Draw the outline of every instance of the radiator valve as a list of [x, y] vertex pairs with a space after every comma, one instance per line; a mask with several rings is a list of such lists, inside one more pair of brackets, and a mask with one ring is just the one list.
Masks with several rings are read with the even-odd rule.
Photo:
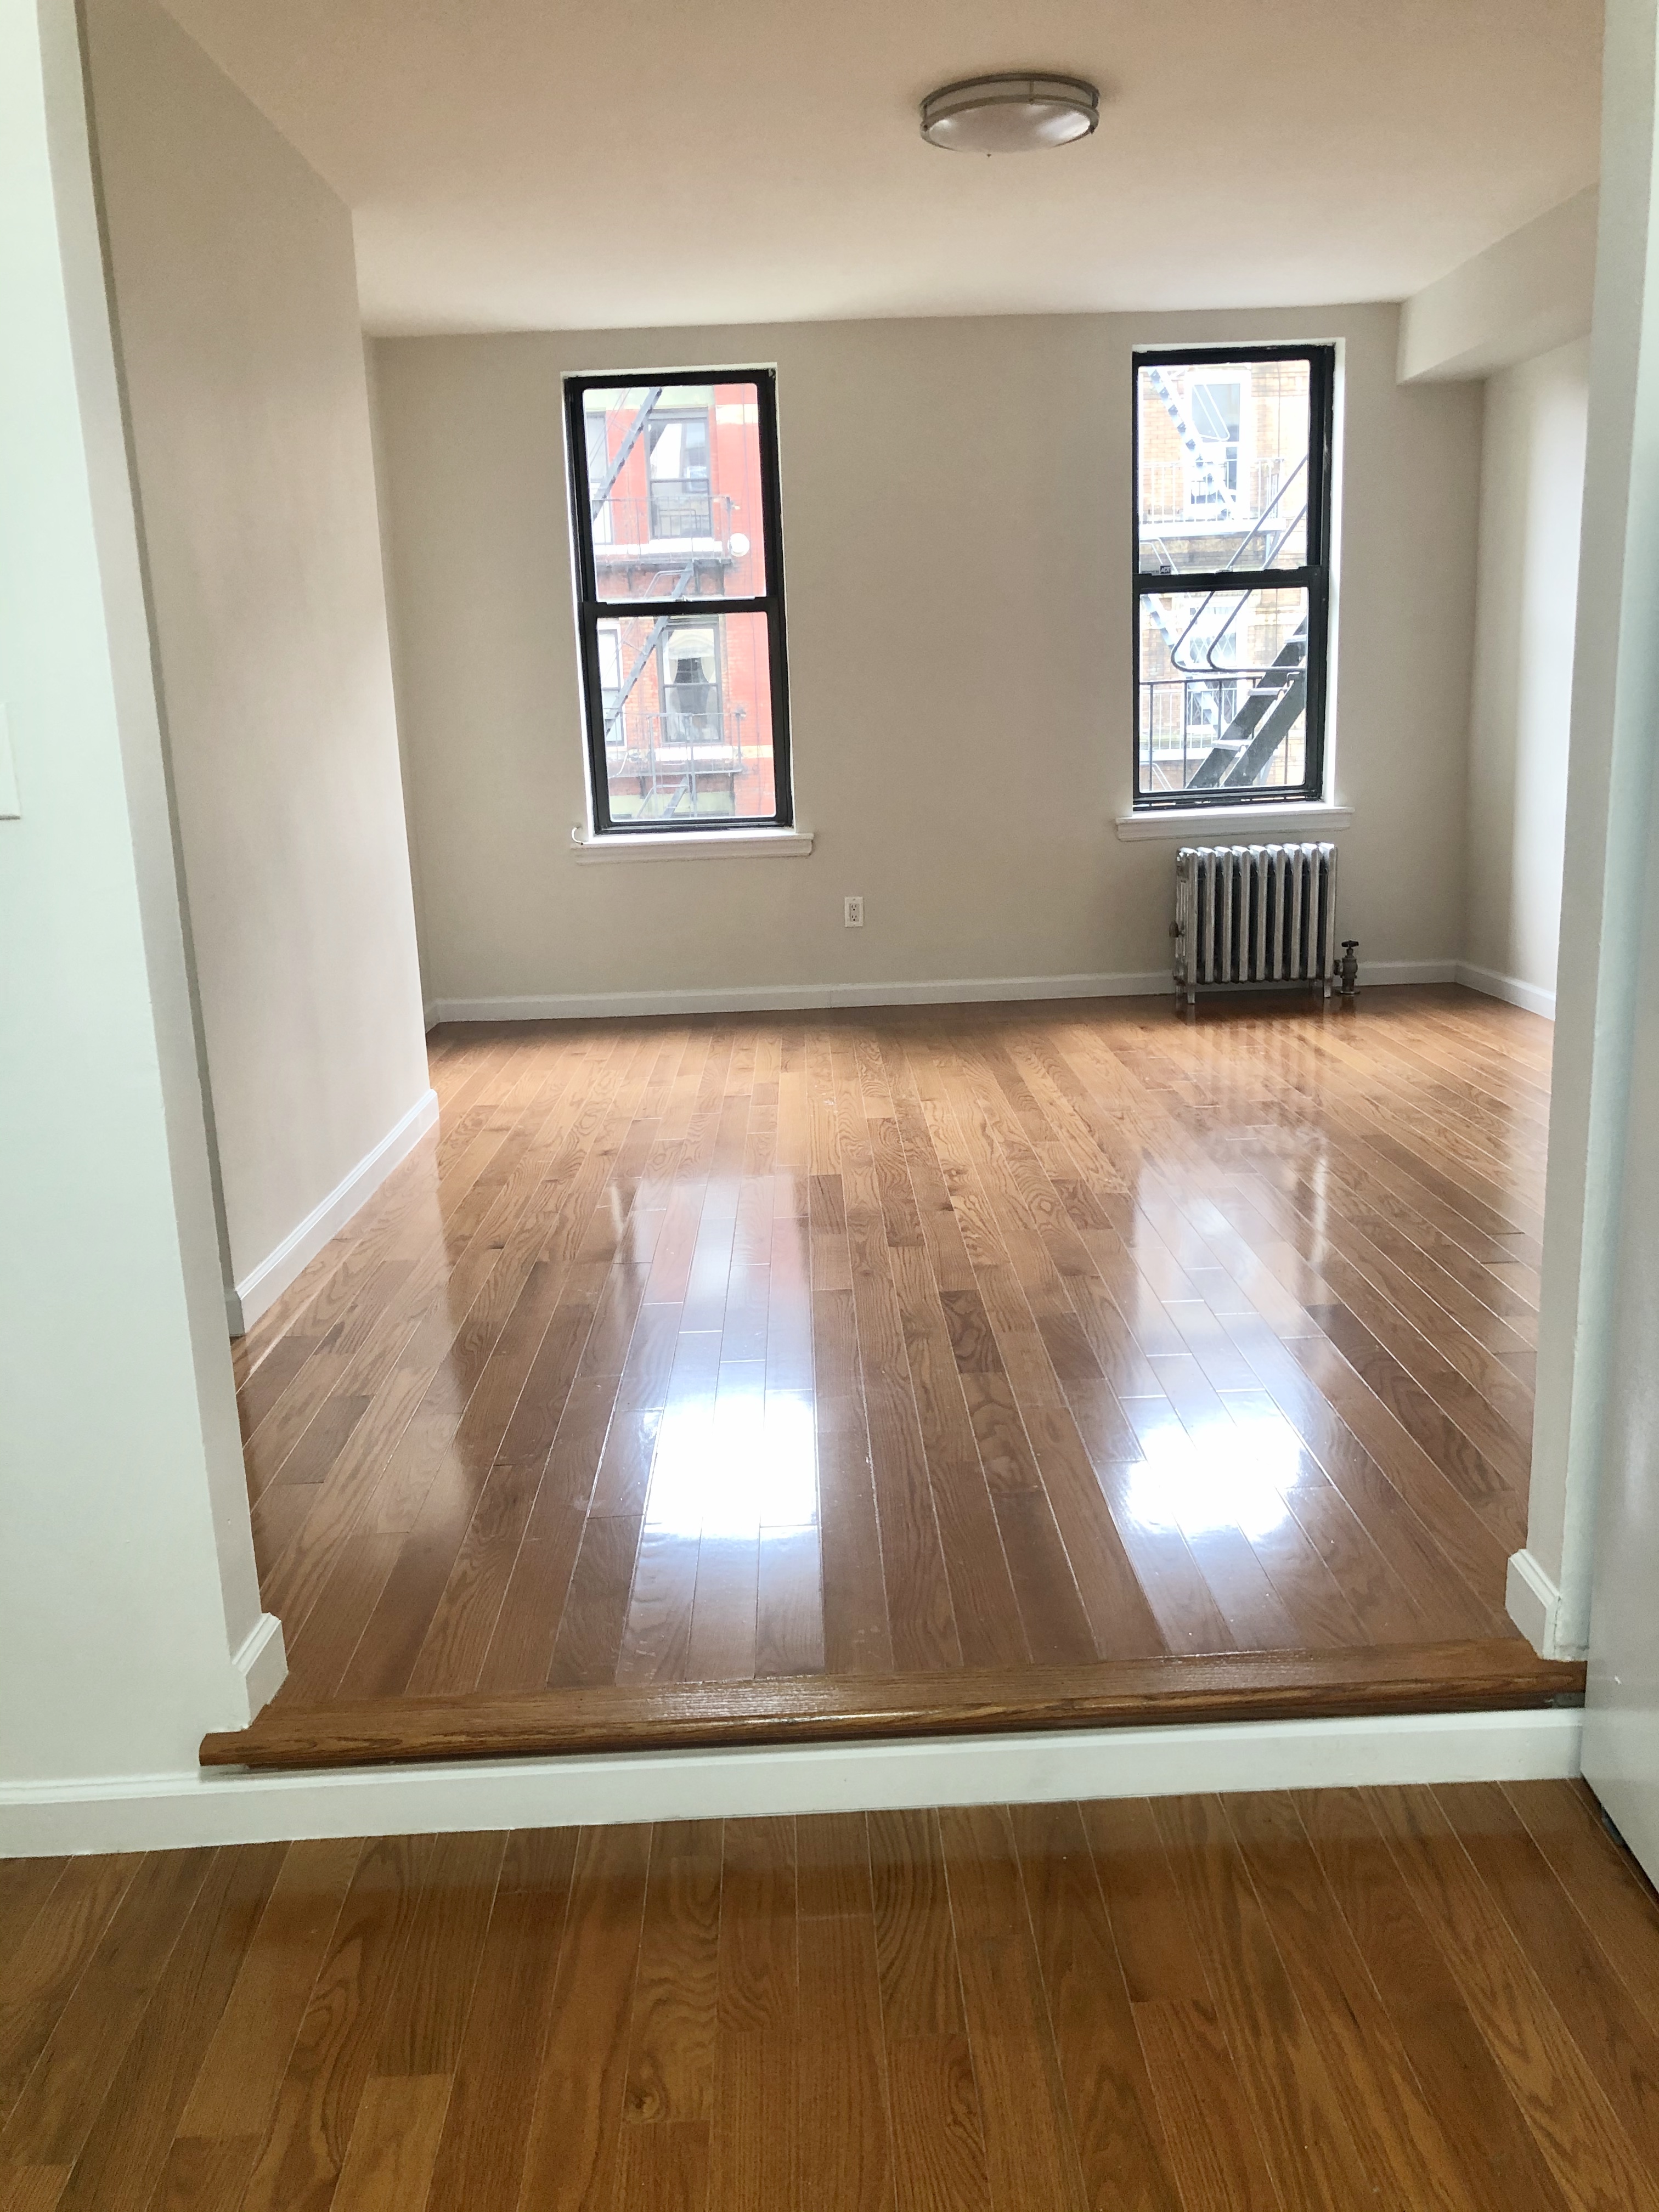
[[1342, 997], [1352, 1000], [1357, 992], [1358, 967], [1357, 957], [1358, 939], [1343, 940], [1343, 956], [1339, 966]]

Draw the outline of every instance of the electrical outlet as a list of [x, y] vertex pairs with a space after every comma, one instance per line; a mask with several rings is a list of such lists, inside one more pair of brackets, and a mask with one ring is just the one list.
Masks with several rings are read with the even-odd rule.
[[844, 926], [850, 928], [862, 927], [864, 923], [864, 902], [861, 896], [848, 896], [844, 898]]

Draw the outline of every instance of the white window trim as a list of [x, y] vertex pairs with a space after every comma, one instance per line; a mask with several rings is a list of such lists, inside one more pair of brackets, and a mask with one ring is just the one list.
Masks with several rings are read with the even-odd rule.
[[[1326, 832], [1348, 828], [1354, 819], [1352, 808], [1326, 801], [1304, 801], [1286, 804], [1139, 810], [1116, 816], [1116, 834], [1120, 841], [1270, 842], [1285, 830], [1317, 840]], [[1239, 838], [1239, 831], [1252, 833]]]
[[582, 865], [717, 859], [757, 859], [810, 856], [813, 845], [813, 833], [807, 830], [772, 828], [647, 833], [610, 832], [600, 837], [579, 824], [572, 830], [572, 859]]

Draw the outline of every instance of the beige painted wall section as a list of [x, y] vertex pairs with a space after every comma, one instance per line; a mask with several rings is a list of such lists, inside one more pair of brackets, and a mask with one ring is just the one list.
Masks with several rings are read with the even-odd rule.
[[343, 204], [151, 0], [88, 0], [92, 81], [118, 317], [234, 1272], [246, 1279], [382, 1139], [426, 1091], [419, 987], [349, 216]]
[[11, 1826], [66, 1780], [108, 1791], [113, 1778], [192, 1773], [204, 1729], [242, 1725], [283, 1677], [281, 1632], [260, 1611], [223, 1312], [155, 692], [93, 191], [76, 12], [70, 0], [0, 0], [0, 659], [20, 811], [0, 829], [0, 1154], [6, 1164], [0, 1301], [0, 1850], [33, 1848]]
[[1401, 313], [1399, 372], [1402, 381], [1487, 375], [1588, 336], [1591, 321], [1599, 193], [1594, 185], [1502, 239], [1405, 301]]
[[[1338, 339], [1343, 343], [1346, 414], [1334, 785], [1356, 817], [1342, 836], [1344, 921], [1369, 963], [1451, 961], [1458, 951], [1480, 404], [1475, 386], [1397, 387], [1397, 312], [1380, 307], [1267, 314], [902, 320], [686, 331], [381, 340], [376, 352], [404, 724], [421, 855], [428, 997], [452, 1009], [504, 999], [698, 989], [1122, 975], [1168, 971], [1171, 845], [1120, 843], [1113, 819], [1128, 805], [1133, 717], [1129, 421], [1132, 347], [1165, 340]], [[778, 364], [792, 713], [799, 821], [817, 838], [811, 858], [593, 867], [573, 860], [569, 833], [586, 811], [559, 396], [564, 370], [757, 362]], [[865, 896], [864, 930], [842, 927], [843, 895]]]
[[1553, 1011], [1560, 908], [1579, 538], [1589, 390], [1589, 344], [1586, 339], [1507, 370], [1487, 383], [1484, 431], [1475, 661], [1469, 760], [1469, 877], [1464, 955], [1471, 965], [1519, 988], [1516, 994], [1541, 1013]]

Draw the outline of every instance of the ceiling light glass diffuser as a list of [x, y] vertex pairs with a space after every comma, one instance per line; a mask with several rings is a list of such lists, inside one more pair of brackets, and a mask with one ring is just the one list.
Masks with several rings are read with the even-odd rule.
[[988, 155], [1024, 151], [1066, 143], [1094, 132], [1099, 118], [1099, 92], [1086, 81], [1046, 72], [1018, 71], [981, 76], [949, 84], [929, 94], [921, 106], [922, 136], [933, 146]]

